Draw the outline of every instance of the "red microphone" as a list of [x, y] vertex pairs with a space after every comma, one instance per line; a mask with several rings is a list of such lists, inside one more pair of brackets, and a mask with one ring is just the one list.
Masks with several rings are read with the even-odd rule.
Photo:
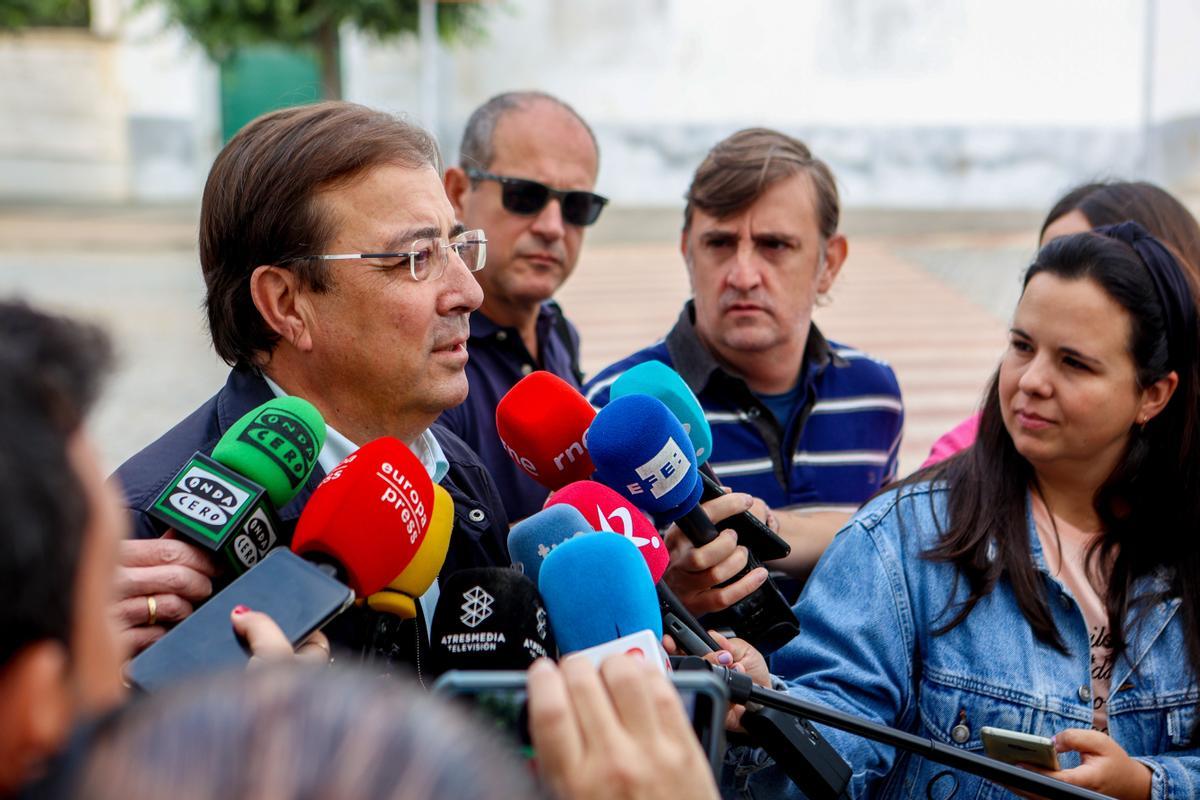
[[576, 508], [596, 531], [609, 531], [622, 535], [631, 540], [645, 560], [654, 582], [663, 618], [664, 628], [684, 651], [692, 655], [701, 655], [721, 649], [699, 622], [661, 579], [669, 564], [669, 553], [656, 528], [643, 512], [618, 493], [605, 485], [590, 480], [575, 482], [552, 494], [545, 505], [567, 504]]
[[597, 413], [580, 393], [564, 380], [548, 372], [536, 371], [521, 379], [498, 403], [496, 413], [496, 426], [503, 447], [513, 460], [532, 478], [548, 489], [556, 490], [572, 482], [590, 478], [595, 469], [586, 448], [585, 433]]
[[544, 505], [567, 504], [580, 511], [589, 525], [599, 532], [606, 531], [616, 533], [630, 540], [639, 550], [646, 562], [654, 582], [658, 583], [669, 564], [669, 554], [664, 542], [652, 522], [625, 498], [607, 486], [591, 480], [582, 480], [567, 485], [552, 494]]
[[395, 438], [382, 437], [363, 446], [346, 458], [318, 485], [299, 518], [291, 546], [294, 552], [311, 560], [331, 562], [341, 578], [360, 598], [378, 592], [404, 571], [419, 550], [429, 525], [434, 498], [433, 485], [424, 466], [404, 444]]

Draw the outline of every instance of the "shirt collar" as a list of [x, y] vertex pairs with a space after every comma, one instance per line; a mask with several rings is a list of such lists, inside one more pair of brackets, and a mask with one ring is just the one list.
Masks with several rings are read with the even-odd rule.
[[[515, 329], [510, 326], [503, 326], [490, 319], [480, 309], [472, 312], [469, 319], [470, 333], [470, 338], [489, 338], [502, 331], [510, 331]], [[556, 316], [556, 311], [549, 302], [543, 302], [539, 308], [538, 321], [539, 330], [546, 321]]]
[[[741, 376], [723, 367], [701, 341], [695, 329], [694, 300], [687, 300], [676, 324], [668, 334], [666, 340], [675, 369], [692, 389], [698, 393], [704, 389], [716, 374], [720, 374], [743, 380]], [[815, 323], [811, 323], [803, 359], [799, 367], [798, 380], [807, 384], [831, 363], [845, 363], [835, 353]]]
[[[413, 443], [410, 448], [413, 453], [422, 463], [434, 483], [439, 483], [448, 473], [449, 465], [443, 450], [430, 430], [426, 429]], [[326, 423], [326, 435], [324, 445], [318, 457], [318, 462], [326, 474], [332, 472], [344, 459], [360, 447], [331, 426]], [[262, 377], [276, 397], [284, 397], [288, 394], [264, 372]]]

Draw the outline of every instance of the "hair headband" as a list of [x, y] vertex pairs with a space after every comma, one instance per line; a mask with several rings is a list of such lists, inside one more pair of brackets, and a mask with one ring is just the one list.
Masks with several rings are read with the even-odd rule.
[[1127, 221], [1117, 224], [1096, 228], [1094, 232], [1129, 244], [1147, 269], [1164, 312], [1169, 360], [1176, 367], [1182, 367], [1180, 360], [1192, 359], [1197, 325], [1197, 308], [1186, 276], [1179, 262], [1162, 243], [1136, 222]]

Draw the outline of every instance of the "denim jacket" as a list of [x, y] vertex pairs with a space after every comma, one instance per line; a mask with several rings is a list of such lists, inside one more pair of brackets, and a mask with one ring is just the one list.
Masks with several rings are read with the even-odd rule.
[[[801, 634], [776, 654], [772, 665], [794, 695], [965, 750], [981, 752], [980, 728], [988, 725], [1050, 737], [1067, 728], [1090, 728], [1092, 721], [1089, 632], [1076, 600], [1047, 570], [1031, 513], [1027, 512], [1028, 535], [1035, 564], [1043, 574], [1054, 620], [1070, 654], [1065, 655], [1038, 641], [1018, 607], [1010, 583], [1002, 579], [961, 624], [940, 637], [931, 633], [947, 620], [947, 601], [954, 592], [955, 607], [969, 592], [953, 566], [920, 557], [938, 538], [935, 516], [945, 529], [947, 488], [924, 483], [888, 492], [866, 505], [837, 536], [820, 561], [796, 607]], [[1151, 767], [1153, 800], [1196, 797], [1200, 792], [1200, 749], [1189, 742], [1200, 694], [1188, 665], [1178, 599], [1152, 606], [1137, 624], [1128, 626], [1126, 654], [1114, 664], [1107, 710], [1111, 736], [1129, 753]], [[1004, 788], [960, 771], [934, 779], [947, 767], [822, 726], [822, 732], [853, 769], [852, 797], [949, 798], [1012, 797]], [[758, 763], [742, 763], [737, 770], [740, 791], [751, 798], [800, 796], [781, 771], [758, 752]], [[1158, 575], [1134, 586], [1134, 597], [1163, 589], [1168, 576]], [[1063, 769], [1079, 765], [1076, 752], [1059, 755]]]

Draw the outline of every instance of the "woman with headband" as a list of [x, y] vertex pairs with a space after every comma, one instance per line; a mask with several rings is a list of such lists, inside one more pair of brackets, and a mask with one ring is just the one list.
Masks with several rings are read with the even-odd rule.
[[[1054, 738], [1061, 769], [1052, 776], [1120, 798], [1194, 797], [1200, 789], [1197, 674], [1200, 668], [1200, 396], [1196, 302], [1190, 277], [1166, 248], [1133, 222], [1050, 241], [1028, 269], [1006, 352], [987, 392], [975, 445], [874, 498], [839, 533], [817, 566], [796, 608], [801, 634], [773, 657], [772, 666], [796, 695], [965, 750], [980, 751], [984, 725]], [[853, 768], [852, 796], [976, 798], [1004, 793], [981, 779], [826, 728], [826, 736]], [[748, 778], [754, 796], [794, 796], [779, 768], [769, 767]], [[736, 662], [763, 684], [769, 679], [760, 655], [736, 639], [727, 645]]]
[[[1038, 237], [1041, 246], [1060, 236], [1088, 231], [1097, 227], [1129, 221], [1136, 222], [1181, 256], [1183, 266], [1195, 275], [1200, 266], [1200, 225], [1183, 204], [1168, 192], [1149, 182], [1109, 181], [1083, 184], [1072, 189], [1056, 202], [1046, 217]], [[975, 413], [936, 440], [923, 467], [930, 466], [969, 446], [975, 440], [981, 414]]]

